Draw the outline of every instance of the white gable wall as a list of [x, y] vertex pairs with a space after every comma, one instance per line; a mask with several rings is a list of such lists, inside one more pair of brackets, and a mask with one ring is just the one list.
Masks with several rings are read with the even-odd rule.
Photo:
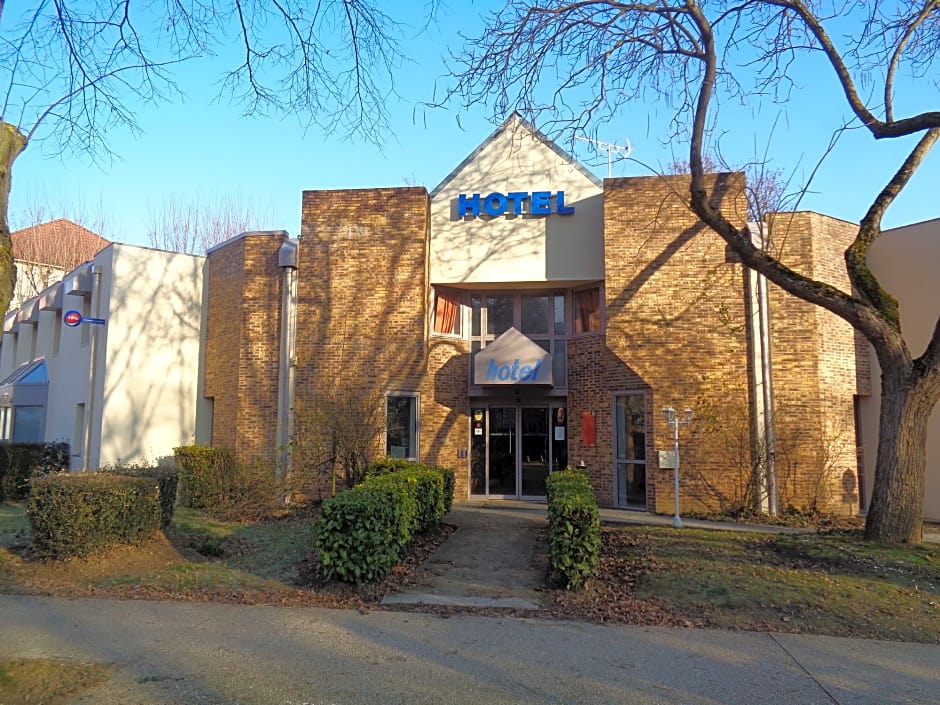
[[[430, 280], [436, 284], [471, 285], [477, 283], [551, 282], [558, 284], [600, 280], [604, 278], [602, 188], [576, 165], [544, 142], [514, 115], [505, 127], [485, 143], [432, 194], [431, 219]], [[565, 191], [565, 205], [576, 207], [573, 215], [457, 217], [456, 207], [459, 194], [480, 194], [482, 199], [491, 193], [532, 192], [537, 191]]]

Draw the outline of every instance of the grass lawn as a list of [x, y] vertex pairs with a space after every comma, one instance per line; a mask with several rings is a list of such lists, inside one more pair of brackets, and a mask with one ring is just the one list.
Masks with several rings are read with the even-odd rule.
[[[940, 644], [940, 545], [888, 547], [867, 543], [851, 532], [787, 535], [643, 526], [605, 526], [600, 573], [579, 593], [545, 589], [541, 616], [605, 621], [831, 634]], [[21, 505], [0, 505], [0, 592], [154, 599], [206, 600], [245, 603], [375, 608], [383, 595], [407, 579], [409, 566], [400, 566], [383, 584], [359, 587], [319, 582], [312, 557], [314, 516], [301, 516], [263, 522], [220, 522], [192, 510], [178, 509], [172, 528], [139, 546], [123, 546], [91, 558], [45, 563], [29, 557], [29, 527]], [[409, 561], [411, 565], [420, 562], [444, 535], [430, 538]]]
[[555, 596], [562, 605], [591, 605], [595, 618], [604, 620], [854, 636], [940, 644], [940, 545], [882, 546], [862, 541], [858, 532], [838, 532], [789, 535], [637, 526], [604, 527], [603, 553], [599, 575], [580, 594]]

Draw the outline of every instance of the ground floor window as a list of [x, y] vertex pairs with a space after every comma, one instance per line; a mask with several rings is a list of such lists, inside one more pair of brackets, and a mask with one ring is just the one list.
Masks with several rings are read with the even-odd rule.
[[645, 421], [645, 396], [641, 393], [625, 393], [615, 395], [614, 400], [615, 420], [614, 449], [617, 497], [617, 506], [646, 506], [646, 444]]
[[413, 393], [390, 393], [387, 397], [386, 420], [386, 454], [393, 458], [400, 458], [418, 461], [418, 395]]
[[39, 442], [43, 440], [43, 422], [46, 408], [42, 406], [15, 406], [14, 413], [12, 435], [12, 441], [16, 443]]

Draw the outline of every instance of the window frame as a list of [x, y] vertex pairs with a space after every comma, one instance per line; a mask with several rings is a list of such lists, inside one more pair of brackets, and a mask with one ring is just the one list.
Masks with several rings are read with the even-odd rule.
[[[590, 285], [578, 287], [571, 290], [570, 299], [570, 331], [571, 338], [578, 337], [604, 334], [606, 327], [605, 288], [603, 283], [596, 283]], [[577, 298], [579, 293], [588, 292], [596, 289], [598, 293], [598, 299], [597, 316], [598, 326], [596, 330], [577, 331], [576, 327], [578, 318]]]
[[[471, 358], [503, 333], [489, 333], [488, 298], [509, 297], [513, 302], [513, 315], [511, 325], [531, 340], [540, 345], [553, 356], [553, 376], [556, 378], [552, 388], [566, 390], [568, 382], [567, 343], [568, 335], [571, 294], [564, 289], [551, 288], [547, 289], [500, 289], [471, 291], [467, 300], [468, 320], [466, 339], [469, 343]], [[543, 334], [523, 332], [523, 300], [527, 297], [545, 297], [548, 332]], [[557, 297], [562, 298], [564, 323], [561, 334], [555, 331], [555, 303]], [[480, 300], [479, 332], [474, 334], [473, 323], [473, 302], [476, 298]], [[555, 360], [563, 360], [563, 380], [557, 380], [559, 363]], [[473, 365], [471, 361], [469, 372], [469, 380], [471, 387], [475, 387], [473, 377]], [[563, 348], [562, 355], [558, 354], [559, 342]], [[543, 343], [549, 344], [547, 349]]]
[[414, 418], [413, 428], [408, 428], [413, 437], [409, 439], [413, 444], [413, 455], [405, 455], [402, 459], [414, 462], [420, 462], [420, 394], [416, 392], [394, 390], [386, 393], [385, 398], [386, 402], [385, 407], [385, 452], [387, 456], [394, 457], [391, 452], [389, 428], [389, 401], [394, 398], [398, 399], [407, 398], [413, 400]]
[[[431, 336], [462, 339], [464, 338], [466, 299], [463, 291], [447, 287], [432, 286], [431, 293], [430, 320], [429, 328]], [[436, 330], [437, 324], [437, 304], [440, 297], [450, 298], [458, 307], [454, 328], [457, 329], [450, 332], [444, 332]]]
[[[629, 492], [627, 487], [623, 488], [625, 501], [621, 503], [620, 490], [620, 465], [643, 465], [646, 490], [643, 505], [649, 507], [650, 477], [650, 450], [649, 445], [651, 433], [648, 415], [648, 390], [616, 390], [612, 393], [611, 440], [611, 447], [613, 466], [613, 499], [615, 507], [633, 507], [638, 505], [629, 502]], [[620, 436], [619, 399], [633, 397], [640, 400], [642, 410], [644, 443], [642, 449], [644, 458], [630, 457], [620, 457]]]

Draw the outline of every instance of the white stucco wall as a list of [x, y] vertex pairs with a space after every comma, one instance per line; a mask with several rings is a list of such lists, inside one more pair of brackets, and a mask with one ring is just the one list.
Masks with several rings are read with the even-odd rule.
[[104, 373], [99, 381], [102, 405], [100, 463], [155, 462], [172, 455], [174, 447], [193, 443], [195, 439], [197, 387], [199, 366], [203, 263], [202, 257], [118, 244], [110, 246], [113, 256], [103, 273], [102, 287], [108, 292], [102, 314], [107, 319]]
[[[885, 231], [880, 239], [874, 243], [869, 258], [869, 265], [885, 289], [898, 299], [900, 307], [902, 332], [912, 355], [916, 357], [924, 353], [940, 312], [940, 280], [936, 272], [940, 257], [940, 218], [920, 223]], [[872, 350], [872, 396], [861, 403], [861, 417], [866, 485], [869, 496], [872, 489], [878, 432], [879, 407], [881, 386], [881, 371], [875, 355]], [[928, 427], [925, 515], [927, 519], [940, 520], [940, 409], [934, 408]]]
[[[50, 382], [44, 439], [70, 443], [73, 468], [83, 467], [82, 413], [88, 414], [91, 341], [94, 330], [98, 335], [95, 396], [91, 411], [91, 444], [88, 467], [94, 468], [122, 463], [152, 463], [171, 455], [173, 447], [194, 442], [196, 431], [196, 410], [201, 328], [202, 285], [204, 258], [114, 243], [97, 254], [92, 263], [87, 263], [65, 276], [60, 308], [39, 311], [37, 325], [10, 325], [9, 317], [0, 348], [0, 378], [5, 377], [19, 364], [27, 361], [30, 335], [36, 334], [35, 358], [45, 358]], [[95, 265], [101, 272], [100, 312], [93, 311], [93, 295], [66, 294], [77, 274]], [[108, 321], [104, 326], [67, 327], [62, 322], [63, 313], [71, 309]], [[58, 352], [55, 344], [56, 328], [59, 336]]]
[[[495, 133], [432, 192], [431, 216], [430, 278], [433, 284], [451, 284], [551, 282], [558, 284], [600, 280], [604, 278], [602, 189], [599, 183], [533, 133], [514, 115], [503, 129]], [[576, 207], [573, 215], [457, 217], [456, 206], [459, 194], [480, 194], [482, 199], [491, 193], [532, 192], [536, 191], [565, 192], [566, 205]]]

